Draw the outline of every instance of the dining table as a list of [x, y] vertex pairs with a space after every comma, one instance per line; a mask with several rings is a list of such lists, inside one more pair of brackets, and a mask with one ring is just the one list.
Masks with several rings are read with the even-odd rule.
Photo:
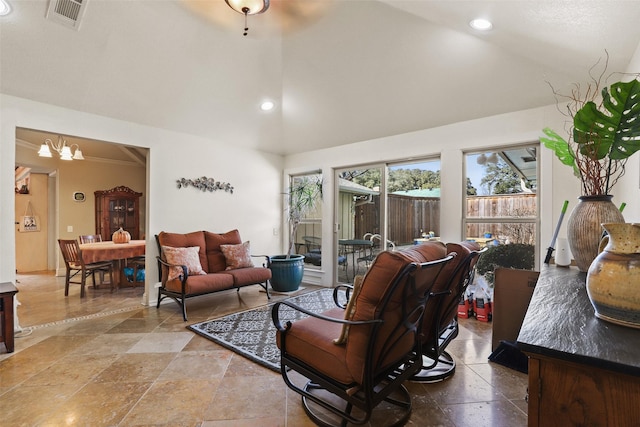
[[146, 240], [132, 240], [126, 243], [115, 243], [112, 241], [105, 241], [81, 244], [79, 245], [81, 250], [83, 261], [87, 264], [104, 261], [112, 261], [116, 272], [117, 272], [112, 279], [114, 283], [114, 287], [117, 289], [121, 283], [125, 282], [123, 270], [123, 262], [127, 259], [144, 256], [146, 251]]
[[[342, 249], [340, 252], [347, 256], [347, 254], [351, 253], [353, 278], [355, 278], [357, 266], [356, 257], [356, 252], [360, 253], [363, 250], [372, 249], [373, 245], [372, 241], [368, 239], [339, 239], [338, 242]], [[346, 270], [347, 282], [351, 283], [348, 276], [348, 266]]]

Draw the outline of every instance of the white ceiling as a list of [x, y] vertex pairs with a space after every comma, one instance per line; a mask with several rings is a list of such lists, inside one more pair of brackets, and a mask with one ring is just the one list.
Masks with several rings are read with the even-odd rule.
[[[267, 13], [249, 17], [249, 36], [242, 37], [243, 17], [230, 9], [222, 0], [88, 0], [86, 13], [78, 32], [46, 19], [47, 0], [9, 1], [14, 12], [0, 19], [0, 90], [4, 93], [74, 109], [281, 154], [297, 153], [411, 131], [554, 103], [547, 81], [560, 90], [587, 78], [589, 68], [609, 51], [609, 71], [625, 71], [640, 41], [640, 1], [538, 0], [465, 1], [449, 0], [273, 0]], [[478, 15], [492, 19], [494, 30], [483, 34], [471, 29], [467, 23]], [[266, 97], [276, 100], [277, 108], [268, 114], [259, 110], [259, 102]]]

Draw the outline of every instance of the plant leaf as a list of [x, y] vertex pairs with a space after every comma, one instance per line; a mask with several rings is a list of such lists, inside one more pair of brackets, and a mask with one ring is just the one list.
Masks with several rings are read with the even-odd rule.
[[574, 173], [577, 177], [581, 177], [576, 164], [574, 152], [570, 148], [568, 142], [553, 130], [547, 127], [542, 130], [547, 137], [540, 137], [540, 140], [546, 148], [553, 150], [560, 161], [565, 165], [572, 166]]
[[580, 153], [594, 159], [602, 159], [608, 156], [614, 160], [625, 159], [640, 149], [640, 80], [635, 79], [629, 82], [622, 82], [614, 83], [611, 87], [611, 91], [605, 87], [602, 92], [603, 98], [603, 110], [599, 110], [594, 102], [587, 102], [574, 116], [574, 139], [579, 145]]

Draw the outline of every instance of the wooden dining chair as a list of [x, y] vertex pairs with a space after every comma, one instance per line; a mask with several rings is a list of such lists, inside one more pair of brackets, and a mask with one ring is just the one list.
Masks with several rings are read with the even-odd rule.
[[[65, 296], [68, 296], [69, 288], [70, 283], [81, 284], [81, 298], [85, 296], [85, 290], [86, 280], [88, 276], [92, 276], [93, 284], [96, 288], [95, 272], [108, 271], [109, 273], [111, 289], [113, 292], [113, 267], [111, 261], [100, 262], [85, 264], [82, 255], [81, 249], [77, 240], [68, 240], [58, 239], [59, 245], [62, 253], [66, 268], [65, 289]], [[71, 280], [80, 273], [80, 281]]]
[[[135, 257], [126, 259], [124, 264], [129, 270], [130, 275], [125, 270], [125, 276], [127, 281], [131, 282], [134, 286], [138, 283], [144, 284], [145, 268], [145, 256], [139, 256]], [[139, 274], [140, 271], [143, 274]]]
[[79, 236], [79, 240], [81, 244], [91, 243], [100, 242], [102, 241], [102, 237], [99, 233], [95, 235], [81, 235]]
[[[81, 235], [79, 236], [79, 240], [80, 244], [102, 242], [102, 236], [99, 234], [96, 234], [92, 235]], [[105, 283], [105, 273], [107, 273], [107, 269], [101, 269], [100, 272], [100, 284]]]

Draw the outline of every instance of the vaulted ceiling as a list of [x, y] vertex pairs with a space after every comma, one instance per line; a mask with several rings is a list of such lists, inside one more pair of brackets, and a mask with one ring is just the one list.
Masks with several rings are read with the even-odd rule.
[[[640, 1], [608, 0], [531, 1], [381, 0], [274, 0], [266, 13], [249, 17], [249, 34], [243, 37], [244, 20], [221, 0], [85, 0], [86, 10], [78, 31], [46, 19], [48, 1], [9, 1], [13, 13], [0, 19], [0, 89], [2, 93], [151, 126], [202, 136], [213, 140], [285, 155], [443, 125], [518, 110], [555, 103], [548, 81], [557, 89], [568, 91], [572, 82], [586, 81], [590, 67], [609, 52], [609, 72], [624, 72], [640, 41]], [[493, 29], [483, 34], [469, 27], [468, 22], [479, 15], [493, 20]], [[260, 102], [267, 98], [276, 101], [276, 108], [267, 114], [259, 109]]]

